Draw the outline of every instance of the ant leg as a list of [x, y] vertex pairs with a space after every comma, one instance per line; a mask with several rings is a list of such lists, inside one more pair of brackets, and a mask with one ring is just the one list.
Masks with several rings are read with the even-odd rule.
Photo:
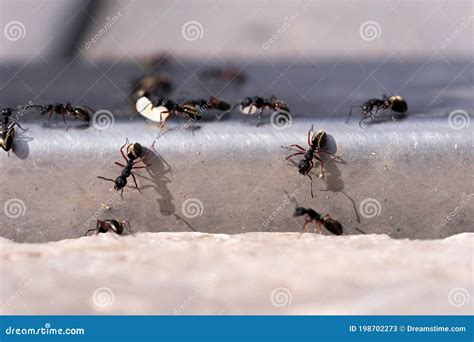
[[309, 218], [305, 217], [305, 224], [304, 222], [303, 228], [299, 236], [297, 237], [300, 238], [307, 230], [307, 225], [312, 221], [307, 219]]
[[350, 107], [349, 115], [348, 116], [345, 123], [347, 124], [349, 121], [352, 114], [352, 109], [356, 107], [362, 108], [360, 107], [362, 106], [354, 105]]
[[66, 119], [65, 114], [62, 114], [63, 119], [66, 129], [67, 132], [68, 128]]
[[310, 181], [310, 187], [311, 197], [314, 198], [313, 189], [313, 180], [310, 174], [308, 172], [307, 176], [309, 177]]
[[19, 123], [18, 121], [14, 120], [12, 121], [14, 121], [11, 127], [10, 128], [14, 127], [15, 125], [19, 127], [21, 130], [25, 132], [29, 130], [28, 129], [24, 129]]
[[126, 167], [126, 166], [118, 162], [115, 162], [115, 164], [122, 167]]
[[129, 220], [123, 220], [122, 223], [125, 228], [128, 232], [133, 233], [132, 229], [131, 231], [131, 226]]
[[319, 221], [315, 221], [316, 227], [319, 234], [322, 234], [321, 227], [321, 225]]
[[[160, 120], [162, 123], [161, 122], [160, 127], [161, 129], [164, 128], [167, 118], [168, 119], [170, 115], [169, 109], [168, 111], [164, 111], [160, 113]], [[165, 113], [169, 114], [163, 119], [162, 118]]]
[[298, 155], [304, 154], [304, 152], [297, 152], [285, 158], [285, 160], [289, 160], [289, 159]]
[[257, 127], [259, 127], [261, 124], [262, 119], [262, 115], [264, 107], [263, 107], [261, 108], [260, 109], [258, 119]]
[[289, 150], [292, 151], [300, 152], [301, 151], [305, 152], [307, 151], [300, 146], [297, 147], [300, 149], [296, 149], [292, 146], [296, 146], [294, 144], [293, 145], [287, 146], [282, 146], [281, 144], [281, 148], [284, 148]]
[[302, 150], [302, 151], [306, 151], [303, 147], [297, 144], [291, 144], [293, 145], [289, 145], [289, 147], [296, 147]]
[[329, 150], [318, 149], [317, 153], [326, 153], [332, 156], [339, 158], [338, 156], [333, 153], [328, 151]]
[[[127, 137], [125, 144], [121, 146], [123, 147], [120, 148], [120, 151], [125, 161], [128, 162], [128, 159], [123, 151], [124, 147], [128, 144], [128, 139]], [[118, 164], [121, 166], [123, 165]]]
[[136, 181], [136, 179], [133, 173], [131, 171], [131, 175], [133, 179], [137, 190], [141, 193], [141, 190], [140, 190]]
[[94, 231], [98, 230], [96, 229], [98, 228], [93, 228], [88, 230], [87, 230], [84, 236], [87, 236], [89, 232]]
[[133, 166], [132, 169], [141, 169], [146, 168], [150, 165], [147, 164], [146, 166]]
[[321, 166], [321, 175], [324, 176], [324, 161], [316, 155], [314, 155], [314, 159], [318, 160], [320, 162]]

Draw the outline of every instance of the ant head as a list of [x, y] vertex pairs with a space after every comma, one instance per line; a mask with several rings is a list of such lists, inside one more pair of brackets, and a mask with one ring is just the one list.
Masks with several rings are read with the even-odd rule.
[[117, 191], [122, 189], [127, 185], [127, 181], [125, 177], [121, 176], [120, 176], [116, 178], [114, 188]]
[[302, 216], [306, 214], [306, 209], [302, 207], [296, 207], [293, 215], [294, 217], [298, 216]]
[[246, 107], [251, 105], [253, 101], [252, 98], [248, 97], [246, 97], [241, 103], [242, 107]]
[[325, 146], [327, 139], [327, 134], [325, 131], [321, 130], [319, 130], [319, 131], [313, 134], [311, 138], [311, 142], [313, 146], [315, 146], [319, 148], [323, 148]]
[[366, 102], [361, 106], [361, 110], [363, 114], [367, 114], [371, 112], [373, 105], [372, 107], [372, 102], [368, 101]]
[[13, 114], [13, 110], [10, 108], [5, 108], [3, 109], [2, 110], [2, 114], [0, 115], [5, 116], [11, 116]]

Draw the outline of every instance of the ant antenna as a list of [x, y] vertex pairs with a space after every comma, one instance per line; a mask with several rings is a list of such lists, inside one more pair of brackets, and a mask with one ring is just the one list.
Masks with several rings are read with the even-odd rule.
[[113, 182], [115, 183], [115, 180], [108, 178], [103, 177], [101, 176], [97, 176], [97, 178]]

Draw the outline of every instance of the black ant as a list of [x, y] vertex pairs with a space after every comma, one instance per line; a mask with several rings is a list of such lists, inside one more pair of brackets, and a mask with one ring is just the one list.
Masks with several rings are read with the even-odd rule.
[[9, 152], [12, 148], [14, 139], [15, 131], [14, 129], [15, 125], [24, 131], [28, 129], [23, 129], [20, 125], [16, 119], [11, 117], [13, 113], [18, 110], [10, 108], [2, 108], [0, 129], [1, 133], [0, 140], [0, 145], [5, 151]]
[[339, 158], [332, 153], [324, 149], [327, 139], [327, 134], [324, 130], [320, 130], [312, 135], [310, 133], [314, 130], [312, 125], [308, 132], [308, 136], [307, 140], [309, 148], [305, 149], [301, 146], [297, 144], [293, 144], [287, 147], [285, 145], [280, 147], [297, 152], [286, 157], [286, 160], [290, 160], [294, 157], [299, 155], [303, 155], [303, 159], [302, 159], [296, 164], [298, 168], [298, 172], [302, 175], [306, 175], [310, 178], [311, 184], [311, 196], [314, 197], [312, 185], [313, 181], [312, 177], [309, 173], [314, 166], [313, 162], [313, 158], [319, 161], [321, 165], [321, 176], [324, 176], [324, 163], [323, 159], [319, 158], [317, 154], [322, 152], [334, 156], [335, 158]]
[[43, 105], [34, 105], [30, 107], [40, 108], [41, 112], [39, 113], [42, 115], [49, 113], [48, 121], [50, 120], [54, 112], [55, 113], [62, 116], [67, 130], [68, 126], [66, 120], [66, 115], [71, 115], [69, 116], [77, 117], [81, 120], [89, 124], [91, 120], [90, 112], [96, 112], [87, 106], [73, 106], [68, 102], [64, 104], [60, 103]]
[[295, 204], [295, 210], [292, 217], [304, 216], [305, 221], [303, 227], [301, 235], [307, 230], [308, 223], [315, 222], [318, 233], [321, 234], [321, 224], [330, 232], [336, 235], [343, 235], [343, 228], [340, 222], [332, 218], [330, 214], [323, 215], [317, 212], [313, 208], [308, 208], [300, 207], [294, 198], [295, 197], [291, 197], [285, 192], [290, 200], [292, 200]]
[[100, 233], [106, 233], [109, 231], [111, 231], [119, 235], [123, 234], [124, 230], [126, 230], [131, 233], [133, 233], [130, 224], [128, 220], [118, 221], [114, 219], [109, 219], [105, 220], [97, 220], [97, 222], [96, 227], [88, 230], [87, 231], [84, 236], [87, 236], [89, 232], [95, 231], [96, 236]]
[[[123, 199], [123, 190], [127, 183], [127, 178], [131, 175], [133, 179], [135, 184], [136, 189], [141, 192], [137, 184], [135, 176], [132, 171], [132, 169], [146, 168], [150, 164], [145, 164], [144, 160], [153, 147], [154, 143], [152, 145], [145, 155], [143, 155], [143, 147], [138, 143], [128, 144], [128, 139], [125, 144], [119, 149], [121, 153], [126, 162], [126, 165], [118, 162], [115, 162], [116, 165], [123, 167], [120, 177], [119, 175], [115, 180], [99, 176], [96, 177], [102, 179], [109, 181], [115, 182], [114, 189], [117, 191], [121, 190], [121, 195]], [[140, 162], [144, 162], [145, 166], [136, 166], [134, 165]], [[127, 145], [127, 154], [126, 156], [123, 150]]]
[[150, 100], [149, 96], [146, 95], [137, 100], [136, 105], [136, 110], [143, 116], [152, 121], [160, 123], [160, 127], [163, 128], [167, 120], [172, 114], [177, 116], [184, 115], [188, 121], [195, 121], [201, 119], [201, 113], [195, 106], [187, 104], [182, 105], [171, 100], [170, 99], [166, 100], [159, 98], [155, 101]]
[[212, 96], [208, 99], [200, 99], [188, 100], [183, 102], [183, 105], [190, 105], [194, 107], [199, 109], [201, 112], [205, 110], [210, 110], [214, 109], [222, 111], [226, 111], [230, 109], [231, 105], [225, 101], [219, 99], [213, 96]]
[[273, 94], [270, 98], [265, 98], [258, 96], [251, 97], [247, 97], [243, 100], [236, 104], [232, 109], [221, 114], [220, 119], [225, 114], [232, 111], [239, 106], [242, 113], [246, 115], [251, 115], [259, 111], [258, 122], [257, 127], [260, 126], [262, 118], [263, 112], [267, 108], [272, 110], [290, 114], [290, 110], [285, 102], [276, 98]]
[[349, 114], [346, 123], [348, 123], [352, 114], [352, 109], [357, 107], [361, 109], [362, 118], [359, 122], [360, 127], [363, 121], [371, 117], [376, 117], [381, 112], [390, 108], [392, 121], [396, 119], [395, 118], [393, 112], [404, 114], [408, 109], [407, 103], [402, 97], [398, 95], [390, 96], [383, 95], [381, 99], [370, 99], [363, 103], [362, 106], [354, 105], [356, 106], [351, 106]]

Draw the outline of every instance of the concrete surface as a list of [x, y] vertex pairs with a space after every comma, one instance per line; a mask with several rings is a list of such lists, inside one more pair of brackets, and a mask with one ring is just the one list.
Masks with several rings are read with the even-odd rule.
[[121, 237], [110, 234], [43, 244], [19, 244], [0, 239], [0, 263], [2, 278], [1, 309], [4, 314], [272, 314], [425, 314], [460, 315], [472, 314], [472, 252], [474, 234], [461, 234], [442, 240], [416, 241], [392, 239], [385, 235], [375, 235], [336, 237], [306, 234], [301, 237], [294, 233], [252, 233], [235, 235], [188, 233], [141, 233], [134, 236]]

